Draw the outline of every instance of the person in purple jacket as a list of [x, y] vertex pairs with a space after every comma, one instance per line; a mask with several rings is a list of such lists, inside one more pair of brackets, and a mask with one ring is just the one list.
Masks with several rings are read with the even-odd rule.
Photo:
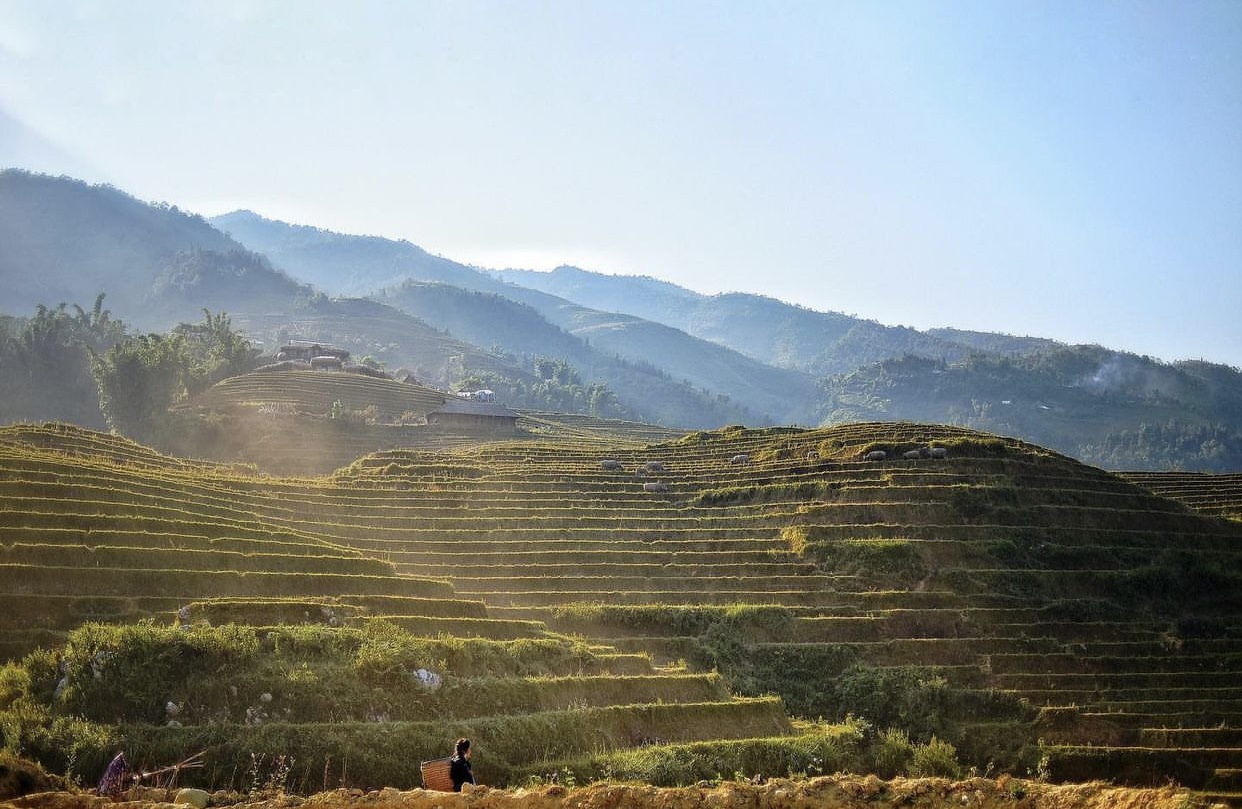
[[118, 752], [109, 764], [99, 782], [97, 790], [100, 795], [110, 797], [114, 800], [118, 799], [128, 786], [128, 766], [123, 752]]

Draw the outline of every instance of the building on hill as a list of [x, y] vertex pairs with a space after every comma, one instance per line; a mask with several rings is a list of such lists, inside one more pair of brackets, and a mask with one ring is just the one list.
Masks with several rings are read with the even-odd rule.
[[428, 413], [426, 417], [428, 424], [448, 429], [500, 433], [513, 433], [517, 431], [516, 421], [519, 415], [502, 404], [494, 402], [485, 402], [456, 398], [449, 398], [438, 408]]
[[310, 363], [312, 370], [344, 370], [344, 363], [339, 357], [328, 355], [319, 355], [311, 358]]
[[343, 364], [350, 358], [350, 352], [346, 350], [327, 343], [298, 340], [291, 340], [282, 345], [276, 356], [277, 361], [296, 360], [311, 361], [320, 357], [334, 357]]

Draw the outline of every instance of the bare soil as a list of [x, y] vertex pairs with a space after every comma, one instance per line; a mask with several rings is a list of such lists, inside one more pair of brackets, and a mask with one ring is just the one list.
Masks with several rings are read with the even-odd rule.
[[[490, 789], [482, 786], [461, 794], [413, 790], [386, 789], [370, 792], [343, 789], [306, 796], [281, 794], [261, 796], [213, 795], [210, 805], [249, 809], [878, 809], [885, 806], [904, 809], [1187, 809], [1202, 804], [1182, 789], [1170, 786], [1150, 789], [1120, 788], [1101, 783], [1058, 785], [1010, 779], [975, 778], [956, 782], [940, 779], [897, 779], [885, 781], [873, 776], [840, 775], [802, 780], [774, 780], [761, 784], [735, 782], [679, 788], [661, 788], [638, 784], [600, 783], [573, 789], [557, 785], [526, 789]], [[89, 792], [40, 792], [0, 802], [0, 809], [142, 809], [171, 808], [176, 792], [147, 788], [116, 802]]]

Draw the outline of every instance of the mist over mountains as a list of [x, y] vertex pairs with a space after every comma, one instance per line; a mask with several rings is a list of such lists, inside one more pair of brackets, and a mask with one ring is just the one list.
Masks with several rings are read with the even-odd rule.
[[411, 242], [344, 234], [271, 220], [247, 210], [207, 219], [172, 206], [147, 204], [111, 187], [11, 170], [0, 173], [0, 280], [6, 288], [2, 310], [10, 334], [40, 305], [88, 304], [103, 292], [113, 314], [140, 329], [163, 330], [200, 317], [203, 309], [226, 311], [247, 334], [268, 348], [289, 338], [330, 341], [392, 369], [408, 368], [422, 381], [448, 389], [486, 383], [519, 407], [537, 405], [531, 392], [539, 360], [556, 359], [572, 370], [573, 383], [607, 393], [608, 414], [679, 427], [706, 428], [730, 423], [811, 425], [852, 420], [915, 420], [957, 424], [1025, 438], [1085, 460], [1119, 468], [1237, 468], [1242, 465], [1242, 380], [1237, 369], [1200, 362], [1166, 363], [1097, 346], [1068, 346], [1052, 340], [950, 329], [914, 330], [832, 312], [820, 312], [753, 294], [704, 295], [655, 278], [605, 275], [565, 266], [551, 272], [481, 269], [431, 254]]

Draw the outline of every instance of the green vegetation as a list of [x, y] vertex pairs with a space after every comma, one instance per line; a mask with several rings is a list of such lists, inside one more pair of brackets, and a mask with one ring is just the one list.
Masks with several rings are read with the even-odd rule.
[[565, 360], [536, 356], [532, 363], [533, 381], [496, 374], [474, 374], [463, 377], [457, 384], [464, 389], [493, 389], [500, 399], [518, 408], [569, 413], [581, 413], [603, 418], [626, 418], [630, 413], [606, 383], [598, 381], [584, 385], [578, 372]]
[[201, 324], [180, 323], [170, 334], [129, 335], [124, 324], [103, 307], [104, 295], [100, 293], [89, 311], [75, 304], [72, 313], [64, 302], [52, 310], [40, 304], [34, 316], [19, 326], [15, 320], [0, 335], [0, 418], [7, 421], [52, 418], [101, 427], [100, 414], [108, 427], [136, 439], [166, 444], [169, 427], [168, 408], [218, 381], [248, 371], [256, 365], [258, 353], [244, 337], [232, 329], [229, 317], [204, 310]]
[[836, 725], [810, 727], [791, 737], [750, 739], [731, 741], [648, 745], [640, 749], [557, 762], [543, 770], [559, 774], [568, 773], [585, 780], [609, 779], [638, 781], [659, 786], [674, 786], [734, 779], [742, 780], [754, 777], [810, 777], [840, 772], [866, 772], [871, 768], [868, 724], [855, 720]]
[[[484, 781], [517, 784], [555, 771], [583, 779], [633, 772], [667, 783], [841, 767], [951, 776], [960, 772], [1123, 772], [1137, 781], [1160, 778], [1146, 763], [1172, 760], [1197, 789], [1238, 760], [1239, 561], [1241, 528], [1044, 449], [959, 428], [908, 423], [852, 425], [821, 430], [728, 428], [644, 443], [625, 421], [539, 421], [542, 430], [508, 440], [374, 453], [324, 478], [261, 477], [253, 469], [183, 460], [116, 437], [55, 424], [0, 430], [0, 475], [4, 651], [0, 728], [10, 749], [36, 756], [52, 772], [90, 773], [120, 744], [153, 764], [208, 749], [207, 785], [232, 783], [252, 752], [293, 758], [292, 782], [411, 785], [410, 756], [437, 757], [456, 734], [476, 739]], [[943, 456], [864, 460], [878, 448], [945, 448]], [[392, 387], [387, 413], [407, 407], [398, 382]], [[1142, 751], [1155, 746], [1178, 753], [1159, 760]], [[1109, 756], [1083, 755], [1085, 745], [1105, 745]]]
[[[116, 367], [138, 377], [177, 351], [161, 343], [179, 323], [194, 322], [203, 308], [230, 313], [239, 330], [271, 350], [290, 338], [335, 342], [364, 360], [443, 389], [487, 386], [513, 407], [632, 419], [691, 430], [729, 423], [826, 423], [903, 419], [958, 425], [1019, 437], [1110, 469], [1233, 471], [1242, 459], [1242, 372], [1204, 362], [1165, 363], [1095, 346], [1067, 346], [1048, 340], [942, 329], [925, 332], [808, 310], [751, 294], [704, 296], [650, 278], [609, 278], [567, 267], [550, 274], [490, 273], [431, 255], [407, 242], [344, 235], [267, 220], [247, 211], [216, 219], [257, 254], [202, 219], [165, 204], [147, 205], [113, 188], [11, 170], [0, 171], [0, 263], [9, 311], [0, 314], [0, 334], [17, 341], [25, 329], [24, 313], [65, 300], [88, 301], [101, 291], [135, 334]], [[104, 426], [93, 384], [78, 356], [76, 372], [62, 377], [65, 359], [39, 352], [24, 355], [0, 346], [0, 380], [0, 408], [0, 419], [65, 419], [90, 427]], [[209, 409], [189, 429], [199, 447], [251, 435], [252, 424]], [[111, 389], [109, 427], [122, 424], [135, 404]], [[550, 356], [572, 368], [578, 380], [542, 374], [535, 364]], [[129, 426], [129, 433], [152, 443], [187, 429]], [[148, 384], [155, 419], [167, 390], [176, 391], [182, 381]], [[345, 428], [372, 426], [364, 402], [352, 414], [342, 402]], [[369, 435], [360, 453], [408, 443], [402, 437], [376, 442]], [[254, 440], [288, 443], [259, 430]], [[17, 375], [32, 368], [40, 381]], [[114, 340], [95, 348], [103, 355]]]
[[167, 336], [151, 334], [128, 337], [101, 354], [92, 352], [92, 372], [98, 385], [100, 407], [110, 428], [139, 440], [169, 445], [174, 427], [168, 414], [169, 408], [221, 380], [251, 370], [257, 365], [259, 352], [243, 337], [232, 330], [230, 318], [223, 314], [213, 315], [205, 309], [201, 324], [180, 324]]
[[88, 624], [73, 632], [60, 652], [37, 651], [0, 670], [0, 732], [5, 750], [38, 759], [55, 770], [80, 778], [98, 772], [120, 745], [142, 760], [180, 760], [188, 746], [200, 745], [210, 753], [211, 768], [196, 776], [204, 785], [238, 787], [236, 765], [253, 751], [272, 751], [301, 764], [299, 779], [326, 768], [348, 766], [351, 784], [413, 786], [410, 759], [438, 757], [453, 737], [469, 734], [488, 755], [479, 768], [492, 783], [504, 783], [532, 766], [582, 750], [606, 750], [635, 746], [635, 733], [653, 733], [671, 741], [787, 733], [788, 724], [774, 700], [733, 700], [711, 676], [677, 674], [620, 676], [607, 672], [607, 661], [579, 641], [554, 639], [505, 642], [415, 637], [380, 621], [360, 631], [322, 626], [158, 626], [146, 623], [125, 627]]
[[63, 303], [53, 309], [40, 305], [34, 316], [24, 321], [12, 319], [0, 324], [0, 420], [6, 423], [25, 420], [55, 419], [93, 427], [103, 427], [99, 395], [91, 370], [90, 351], [105, 352], [125, 338], [125, 324], [103, 308], [104, 295], [100, 294], [89, 311], [75, 305], [72, 312]]
[[829, 423], [881, 419], [945, 422], [997, 433], [1015, 435], [1106, 468], [1154, 470], [1176, 468], [1220, 472], [1234, 471], [1242, 465], [1242, 376], [1236, 370], [1199, 362], [1164, 363], [1095, 346], [1052, 346], [1018, 355], [976, 353], [951, 361], [911, 355], [845, 371], [824, 380], [821, 415]]

